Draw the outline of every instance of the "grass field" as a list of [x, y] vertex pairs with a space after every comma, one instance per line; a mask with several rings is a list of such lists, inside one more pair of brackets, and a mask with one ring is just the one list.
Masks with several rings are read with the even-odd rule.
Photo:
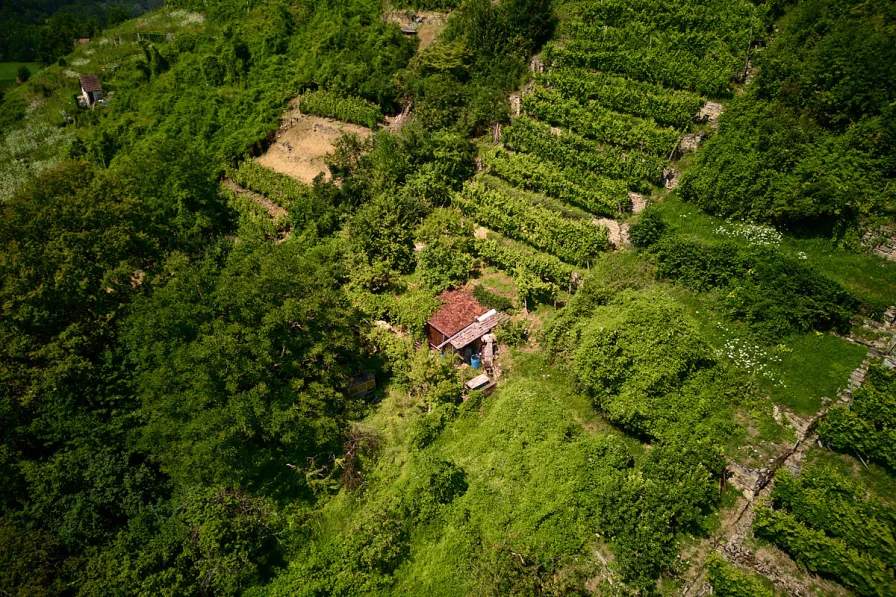
[[[887, 261], [874, 255], [853, 253], [833, 246], [827, 239], [801, 239], [785, 236], [780, 249], [786, 254], [800, 257], [829, 277], [840, 282], [879, 317], [881, 312], [892, 303], [896, 293], [896, 263]], [[655, 205], [668, 221], [680, 232], [706, 238], [717, 238], [716, 230], [727, 222], [700, 212], [695, 206], [682, 202], [674, 193]]]
[[15, 84], [18, 69], [24, 64], [30, 69], [32, 76], [36, 74], [42, 69], [42, 64], [35, 62], [28, 63], [14, 62], [0, 62], [0, 88], [5, 88]]

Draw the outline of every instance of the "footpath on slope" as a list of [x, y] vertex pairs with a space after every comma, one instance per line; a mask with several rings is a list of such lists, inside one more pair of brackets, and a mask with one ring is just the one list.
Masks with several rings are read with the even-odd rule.
[[[836, 402], [829, 402], [814, 416], [805, 421], [791, 415], [790, 419], [797, 433], [797, 440], [786, 452], [769, 462], [768, 466], [758, 469], [744, 467], [735, 462], [729, 464], [730, 482], [743, 493], [746, 502], [739, 509], [732, 522], [726, 524], [718, 535], [708, 540], [710, 550], [718, 552], [728, 561], [759, 574], [771, 581], [777, 588], [794, 597], [811, 597], [817, 594], [816, 584], [828, 584], [819, 580], [811, 584], [795, 576], [781, 566], [781, 559], [791, 564], [790, 569], [796, 569], [795, 563], [780, 550], [772, 549], [766, 553], [751, 549], [744, 543], [751, 534], [756, 505], [768, 502], [773, 488], [775, 472], [783, 467], [796, 475], [800, 473], [803, 461], [810, 448], [819, 441], [816, 431], [818, 423], [822, 421], [833, 403], [850, 404], [854, 390], [864, 382], [868, 368], [875, 361], [893, 360], [896, 342], [896, 309], [896, 305], [887, 311], [884, 324], [871, 323], [876, 330], [887, 334], [886, 340], [870, 344], [852, 336], [848, 340], [868, 346], [869, 350], [865, 359], [851, 374], [844, 388], [838, 394]], [[705, 578], [703, 564], [682, 592], [682, 597], [711, 595], [711, 588]]]

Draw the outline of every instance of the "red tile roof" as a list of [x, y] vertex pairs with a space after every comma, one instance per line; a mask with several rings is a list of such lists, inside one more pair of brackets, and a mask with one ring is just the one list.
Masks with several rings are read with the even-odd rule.
[[101, 85], [97, 77], [93, 75], [89, 75], [87, 76], [79, 77], [79, 81], [81, 88], [85, 91], [89, 92], [102, 91]]
[[428, 321], [430, 325], [446, 336], [452, 336], [474, 322], [477, 318], [489, 310], [482, 306], [473, 296], [465, 292], [457, 290], [443, 292], [439, 297], [443, 304], [439, 311]]

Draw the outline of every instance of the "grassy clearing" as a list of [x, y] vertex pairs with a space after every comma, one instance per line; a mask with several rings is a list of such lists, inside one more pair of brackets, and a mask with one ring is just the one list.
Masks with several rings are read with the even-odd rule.
[[0, 88], [5, 88], [14, 85], [16, 81], [19, 68], [24, 65], [30, 69], [32, 77], [42, 70], [42, 65], [37, 62], [21, 63], [23, 62], [0, 62]]
[[835, 398], [838, 390], [845, 387], [850, 374], [863, 360], [868, 350], [864, 346], [853, 344], [830, 334], [811, 333], [788, 338], [781, 341], [786, 350], [778, 351], [781, 361], [779, 367], [780, 383], [773, 383], [766, 380], [762, 387], [767, 390], [775, 402], [788, 406], [798, 414], [814, 414], [822, 406], [822, 397]]
[[[834, 398], [838, 390], [844, 387], [851, 373], [864, 359], [867, 349], [832, 335], [812, 332], [784, 338], [774, 347], [764, 347], [755, 343], [744, 326], [728, 320], [716, 307], [719, 298], [716, 293], [696, 293], [679, 286], [670, 286], [667, 291], [686, 307], [700, 327], [703, 337], [735, 368], [752, 380], [762, 392], [770, 396], [773, 402], [786, 406], [799, 414], [814, 414], [821, 406], [823, 397]], [[745, 361], [753, 364], [745, 367]]]
[[[877, 314], [896, 300], [896, 264], [872, 255], [854, 253], [834, 247], [829, 241], [822, 239], [799, 239], [785, 236], [780, 246], [782, 253], [803, 259], [831, 278], [840, 282]], [[656, 207], [679, 232], [705, 238], [717, 238], [717, 231], [726, 221], [700, 212], [695, 206], [685, 203], [672, 192], [662, 201], [656, 203]], [[735, 236], [726, 238], [737, 240]]]

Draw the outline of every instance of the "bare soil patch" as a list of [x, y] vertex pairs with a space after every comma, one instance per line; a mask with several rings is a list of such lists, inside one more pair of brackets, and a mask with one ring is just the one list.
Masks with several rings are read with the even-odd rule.
[[331, 119], [301, 114], [294, 106], [283, 118], [275, 139], [266, 153], [255, 160], [261, 165], [310, 184], [316, 176], [323, 174], [326, 180], [330, 178], [330, 173], [323, 159], [335, 149], [335, 142], [344, 133], [354, 133], [364, 139], [373, 133], [368, 128]]
[[597, 225], [606, 228], [608, 231], [609, 240], [617, 250], [621, 250], [630, 246], [629, 235], [629, 224], [621, 224], [613, 219], [605, 218], [596, 218], [591, 221]]

